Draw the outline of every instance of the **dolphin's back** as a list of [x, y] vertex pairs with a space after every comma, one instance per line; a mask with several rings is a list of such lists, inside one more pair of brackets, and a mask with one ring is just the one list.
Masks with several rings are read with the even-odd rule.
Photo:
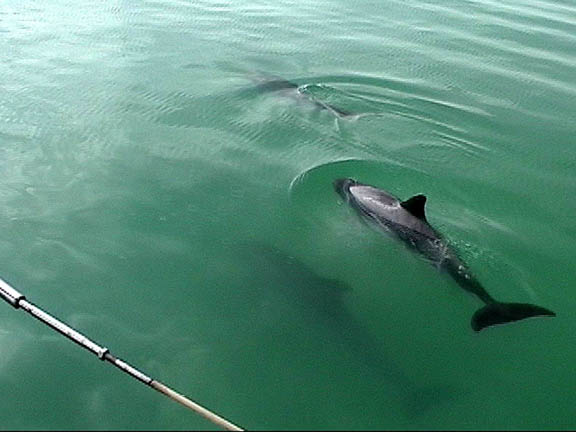
[[418, 237], [422, 236], [429, 239], [436, 239], [440, 236], [425, 220], [418, 218], [402, 207], [401, 202], [399, 199], [383, 190], [375, 188], [371, 186], [361, 184], [349, 187], [349, 193], [354, 199], [353, 204], [363, 213], [379, 224], [394, 232], [408, 236], [412, 235]]
[[267, 79], [261, 79], [259, 83], [255, 86], [262, 91], [271, 92], [282, 90], [291, 89], [298, 89], [299, 85], [285, 79], [279, 78], [271, 78]]

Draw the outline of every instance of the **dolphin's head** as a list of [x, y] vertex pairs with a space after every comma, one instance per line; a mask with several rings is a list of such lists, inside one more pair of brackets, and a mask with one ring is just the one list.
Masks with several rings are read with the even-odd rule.
[[359, 183], [355, 180], [350, 178], [341, 178], [336, 180], [332, 183], [337, 193], [344, 199], [348, 201], [350, 194], [350, 187], [357, 185]]

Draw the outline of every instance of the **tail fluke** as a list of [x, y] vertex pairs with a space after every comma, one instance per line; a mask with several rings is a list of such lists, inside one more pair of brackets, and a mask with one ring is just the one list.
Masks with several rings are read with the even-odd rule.
[[492, 303], [482, 308], [475, 313], [472, 319], [472, 326], [473, 330], [478, 331], [493, 325], [502, 324], [516, 321], [531, 317], [540, 316], [556, 316], [555, 313], [545, 308], [529, 304], [515, 303]]

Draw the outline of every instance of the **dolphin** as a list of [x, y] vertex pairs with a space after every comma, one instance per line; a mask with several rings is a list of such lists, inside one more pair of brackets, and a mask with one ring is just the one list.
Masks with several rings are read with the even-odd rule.
[[339, 118], [355, 119], [359, 115], [336, 107], [332, 105], [317, 99], [303, 92], [307, 85], [300, 85], [291, 81], [279, 77], [271, 76], [272, 77], [266, 76], [258, 79], [257, 89], [266, 92], [279, 92], [292, 94], [298, 97], [304, 97], [317, 107], [330, 112], [335, 116]]
[[[393, 386], [396, 394], [402, 402], [408, 414], [418, 415], [436, 405], [452, 399], [460, 392], [447, 385], [424, 385], [411, 378], [401, 366], [401, 359], [395, 358], [378, 339], [373, 336], [346, 306], [346, 298], [354, 294], [353, 289], [341, 281], [321, 276], [299, 259], [271, 246], [260, 244], [246, 245], [243, 255], [258, 276], [264, 278], [266, 287], [277, 287], [262, 297], [273, 299], [272, 291], [280, 294], [278, 302], [289, 308], [290, 319], [301, 321], [303, 327], [321, 328], [325, 337], [337, 344], [342, 344], [372, 373], [374, 378], [387, 387]], [[281, 308], [278, 306], [273, 309], [279, 314]]]
[[556, 316], [554, 312], [542, 307], [524, 303], [505, 303], [496, 300], [485, 290], [466, 265], [443, 237], [428, 223], [425, 213], [426, 196], [420, 194], [404, 201], [381, 189], [346, 178], [334, 180], [334, 187], [341, 197], [355, 209], [363, 219], [374, 223], [385, 232], [390, 233], [440, 270], [449, 274], [462, 288], [478, 297], [485, 305], [472, 316], [471, 324], [474, 331], [479, 331], [490, 326], [512, 322], [535, 316]]

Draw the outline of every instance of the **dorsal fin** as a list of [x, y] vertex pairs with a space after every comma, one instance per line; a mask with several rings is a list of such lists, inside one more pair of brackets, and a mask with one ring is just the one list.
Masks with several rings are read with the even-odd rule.
[[407, 200], [400, 203], [402, 207], [414, 216], [422, 220], [426, 220], [425, 211], [426, 196], [421, 194], [414, 196]]

